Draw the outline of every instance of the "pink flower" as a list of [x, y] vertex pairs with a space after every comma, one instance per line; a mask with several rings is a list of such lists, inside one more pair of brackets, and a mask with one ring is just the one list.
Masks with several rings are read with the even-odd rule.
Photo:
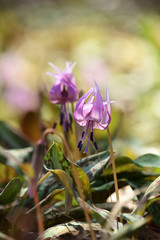
[[74, 113], [74, 116], [78, 124], [82, 126], [86, 127], [86, 131], [82, 133], [82, 137], [78, 144], [78, 147], [80, 151], [82, 147], [85, 139], [88, 134], [88, 136], [87, 145], [85, 151], [87, 154], [88, 152], [89, 141], [90, 139], [93, 143], [96, 149], [98, 150], [98, 148], [94, 138], [93, 131], [94, 128], [102, 130], [106, 129], [110, 123], [111, 119], [111, 111], [109, 97], [108, 90], [106, 90], [106, 101], [103, 101], [97, 84], [95, 81], [95, 87], [91, 89], [82, 96], [77, 103]]
[[54, 77], [56, 80], [53, 85], [50, 91], [50, 101], [54, 104], [61, 104], [61, 110], [57, 120], [54, 124], [53, 127], [55, 128], [57, 124], [57, 122], [60, 118], [60, 125], [64, 125], [63, 126], [64, 131], [68, 131], [69, 126], [71, 128], [72, 121], [72, 117], [70, 113], [68, 114], [66, 106], [66, 103], [71, 103], [77, 100], [78, 92], [79, 94], [76, 84], [75, 79], [73, 75], [72, 70], [75, 65], [75, 63], [71, 64], [70, 62], [66, 62], [66, 67], [64, 71], [65, 72], [63, 72], [53, 64], [51, 63], [48, 64], [53, 67], [58, 73], [46, 73]]

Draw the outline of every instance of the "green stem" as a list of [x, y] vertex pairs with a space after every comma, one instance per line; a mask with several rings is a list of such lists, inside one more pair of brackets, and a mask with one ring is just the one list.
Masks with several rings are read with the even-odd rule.
[[78, 176], [77, 170], [73, 162], [71, 160], [71, 167], [72, 165], [74, 179], [77, 186], [78, 192], [80, 197], [82, 201], [82, 206], [86, 220], [89, 226], [90, 231], [92, 239], [92, 240], [96, 240], [96, 237], [91, 225], [91, 220], [87, 209], [86, 209], [84, 197], [82, 190], [82, 187], [80, 182]]
[[[77, 188], [79, 195], [82, 201], [82, 207], [84, 212], [85, 218], [89, 226], [90, 231], [92, 239], [92, 240], [96, 240], [96, 237], [91, 225], [91, 221], [88, 211], [85, 206], [85, 202], [83, 193], [81, 183], [78, 177], [78, 173], [76, 168], [74, 164], [74, 160], [73, 159], [69, 159], [71, 160], [71, 166], [73, 170], [73, 175]], [[64, 138], [64, 143], [67, 144], [66, 138], [65, 140]], [[72, 151], [69, 148], [69, 146], [68, 146], [68, 150]]]
[[111, 155], [111, 159], [113, 171], [113, 176], [114, 180], [115, 190], [116, 194], [117, 202], [119, 201], [119, 197], [118, 184], [116, 170], [116, 168], [114, 154], [112, 143], [110, 131], [108, 126], [107, 128], [107, 130], [109, 141]]
[[[81, 159], [81, 153], [78, 149], [77, 147], [78, 139], [78, 134], [76, 121], [74, 117], [73, 118], [73, 135], [72, 139], [73, 139], [72, 145], [73, 149], [74, 157], [75, 160]], [[73, 103], [71, 104], [72, 108], [72, 116], [74, 112], [74, 105]]]
[[38, 224], [38, 229], [40, 236], [40, 240], [41, 240], [45, 239], [43, 237], [44, 230], [43, 221], [42, 217], [41, 210], [39, 202], [39, 196], [38, 196], [36, 187], [31, 181], [31, 186], [33, 193], [34, 201], [36, 209], [37, 220]]

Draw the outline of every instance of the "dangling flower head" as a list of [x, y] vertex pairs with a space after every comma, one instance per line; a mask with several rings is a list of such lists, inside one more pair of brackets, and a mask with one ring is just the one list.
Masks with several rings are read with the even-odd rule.
[[94, 88], [92, 88], [81, 97], [77, 103], [74, 113], [74, 116], [78, 124], [82, 126], [86, 127], [86, 131], [82, 133], [82, 137], [78, 144], [78, 147], [80, 151], [82, 147], [85, 139], [88, 134], [88, 136], [87, 145], [85, 151], [87, 154], [88, 152], [89, 141], [90, 139], [93, 143], [96, 149], [98, 150], [98, 148], [94, 138], [93, 131], [94, 128], [102, 130], [106, 129], [110, 123], [111, 119], [111, 112], [110, 103], [109, 99], [108, 90], [106, 90], [106, 101], [103, 101], [97, 84], [95, 81], [95, 85]]
[[70, 62], [66, 62], [66, 67], [64, 71], [65, 72], [63, 72], [53, 64], [51, 63], [48, 64], [53, 67], [58, 73], [46, 73], [54, 77], [56, 80], [53, 85], [50, 91], [50, 101], [54, 104], [61, 104], [61, 110], [59, 116], [57, 120], [54, 124], [53, 126], [55, 129], [58, 120], [60, 117], [60, 125], [63, 125], [63, 129], [64, 131], [68, 131], [69, 126], [71, 128], [72, 121], [72, 117], [70, 113], [68, 114], [66, 106], [66, 103], [71, 103], [77, 100], [78, 90], [76, 84], [75, 79], [72, 72], [73, 68], [74, 67], [76, 63], [71, 64]]

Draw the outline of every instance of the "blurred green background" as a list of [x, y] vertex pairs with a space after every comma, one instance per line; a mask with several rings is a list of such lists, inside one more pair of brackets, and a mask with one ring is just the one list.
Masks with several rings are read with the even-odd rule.
[[[19, 128], [36, 141], [40, 134], [38, 126], [40, 115], [42, 121], [50, 127], [58, 115], [58, 109], [50, 104], [48, 100], [48, 92], [54, 81], [46, 72], [53, 72], [47, 62], [52, 62], [63, 70], [67, 61], [77, 62], [74, 72], [79, 89], [86, 91], [93, 86], [93, 79], [96, 79], [104, 99], [106, 86], [108, 86], [110, 94], [110, 99], [117, 101], [112, 106], [112, 118], [111, 131], [115, 138], [114, 147], [119, 153], [135, 156], [148, 152], [160, 154], [160, 31], [160, 1], [143, 0], [131, 1], [125, 0], [95, 0], [81, 1], [56, 0], [52, 1], [44, 0], [21, 0], [13, 1], [0, 0], [0, 109], [1, 114], [0, 120], [6, 121], [14, 127]], [[96, 131], [96, 138], [104, 138], [106, 133]]]

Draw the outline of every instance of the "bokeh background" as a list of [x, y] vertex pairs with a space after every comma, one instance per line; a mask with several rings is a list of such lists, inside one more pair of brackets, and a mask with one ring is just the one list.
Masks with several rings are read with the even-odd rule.
[[[160, 39], [160, 2], [151, 0], [98, 0], [82, 0], [76, 1], [72, 0], [9, 0], [0, 0], [0, 7], [0, 119], [21, 130], [35, 141], [39, 138], [41, 122], [50, 127], [56, 118], [59, 110], [57, 106], [53, 106], [48, 100], [48, 92], [54, 81], [46, 72], [53, 72], [47, 62], [52, 62], [60, 68], [64, 70], [66, 61], [77, 62], [74, 71], [78, 87], [84, 92], [93, 86], [93, 79], [96, 79], [104, 99], [107, 85], [110, 93], [110, 99], [117, 101], [112, 106], [112, 118], [111, 129], [114, 140], [114, 148], [121, 154], [126, 154], [133, 157], [148, 152], [160, 154]], [[96, 132], [96, 137], [100, 141], [106, 137], [106, 133]], [[106, 147], [102, 143], [101, 151]]]

